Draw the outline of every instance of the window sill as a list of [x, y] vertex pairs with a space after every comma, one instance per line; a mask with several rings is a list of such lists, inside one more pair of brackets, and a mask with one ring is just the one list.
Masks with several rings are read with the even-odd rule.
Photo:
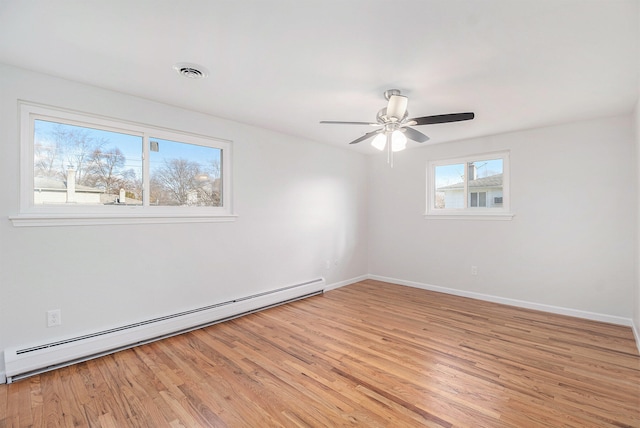
[[9, 217], [14, 227], [36, 227], [59, 226], [80, 226], [103, 225], [144, 224], [198, 223], [233, 222], [237, 219], [237, 215], [203, 215], [183, 214], [179, 215], [143, 214], [138, 214], [134, 215], [130, 214], [113, 215], [93, 214], [22, 214]]
[[426, 219], [451, 220], [473, 220], [508, 221], [512, 220], [515, 214], [510, 212], [501, 212], [497, 213], [485, 212], [451, 212], [439, 213], [429, 212], [424, 215]]

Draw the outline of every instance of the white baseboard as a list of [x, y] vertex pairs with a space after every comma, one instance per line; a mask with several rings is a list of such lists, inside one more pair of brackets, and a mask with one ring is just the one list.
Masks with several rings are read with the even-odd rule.
[[[633, 327], [633, 323], [631, 319], [627, 318], [598, 313], [531, 302], [524, 301], [479, 293], [427, 284], [376, 275], [368, 275], [369, 280], [370, 279], [434, 291], [454, 295], [519, 307], [563, 315], [626, 326]], [[640, 344], [638, 335], [634, 329], [636, 340], [636, 344]]]
[[5, 383], [58, 367], [62, 367], [125, 349], [213, 324], [284, 303], [320, 293], [325, 289], [325, 280], [320, 278], [311, 281], [282, 288], [204, 307], [160, 317], [128, 325], [96, 332], [87, 335], [67, 338], [51, 343], [21, 344], [4, 350], [4, 369], [3, 376]]
[[634, 323], [632, 323], [632, 328], [634, 335], [635, 340], [638, 351], [640, 354], [640, 331], [638, 330], [638, 326]]
[[330, 284], [325, 285], [325, 292], [352, 284], [371, 278], [370, 277], [369, 275], [362, 275], [357, 277], [356, 277], [346, 280]]
[[[438, 292], [513, 306], [587, 319], [631, 327], [635, 338], [636, 344], [640, 354], [640, 333], [639, 328], [631, 319], [579, 310], [507, 298], [462, 290], [421, 283], [376, 275], [367, 274], [330, 284], [324, 284], [324, 290], [325, 292], [369, 279], [376, 280]], [[7, 383], [6, 372], [0, 371], [0, 384]]]

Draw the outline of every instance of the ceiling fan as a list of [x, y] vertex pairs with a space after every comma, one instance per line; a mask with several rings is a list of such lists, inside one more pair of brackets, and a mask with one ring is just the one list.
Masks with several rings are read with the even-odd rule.
[[364, 134], [348, 144], [356, 144], [373, 137], [372, 145], [379, 150], [387, 148], [388, 156], [388, 162], [392, 164], [392, 152], [406, 149], [407, 138], [422, 143], [429, 140], [428, 136], [412, 128], [412, 126], [416, 126], [463, 121], [474, 119], [474, 113], [470, 112], [427, 116], [414, 118], [410, 118], [407, 108], [408, 98], [402, 95], [399, 89], [390, 89], [384, 92], [384, 96], [388, 102], [387, 107], [381, 109], [377, 114], [375, 123], [371, 122], [320, 121], [321, 124], [337, 124], [358, 125], [379, 126], [380, 128]]

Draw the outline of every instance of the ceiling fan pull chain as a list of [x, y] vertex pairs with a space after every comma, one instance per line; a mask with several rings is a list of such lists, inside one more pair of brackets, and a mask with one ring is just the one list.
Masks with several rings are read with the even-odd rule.
[[387, 149], [387, 163], [390, 164], [390, 167], [393, 168], [393, 159], [392, 142], [391, 135], [392, 134], [388, 133], [386, 134], [387, 140], [387, 145], [386, 143]]

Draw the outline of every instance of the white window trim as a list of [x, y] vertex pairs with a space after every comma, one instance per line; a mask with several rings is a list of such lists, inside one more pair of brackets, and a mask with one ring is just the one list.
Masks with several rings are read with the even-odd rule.
[[[20, 115], [20, 206], [18, 215], [8, 217], [16, 227], [31, 226], [60, 226], [83, 225], [182, 223], [223, 222], [234, 221], [237, 217], [232, 210], [232, 142], [227, 140], [100, 116], [20, 101], [19, 105]], [[34, 118], [50, 120], [62, 123], [79, 124], [143, 137], [143, 152], [145, 168], [148, 172], [148, 137], [180, 141], [222, 149], [222, 207], [117, 206], [71, 206], [35, 205], [33, 199], [34, 177]], [[145, 177], [144, 189], [149, 189], [148, 177]]]
[[[478, 154], [461, 157], [435, 160], [429, 161], [427, 166], [426, 195], [426, 211], [424, 215], [426, 219], [459, 220], [512, 220], [515, 214], [510, 211], [510, 151], [495, 152]], [[463, 164], [466, 166], [469, 162], [487, 160], [493, 159], [503, 159], [503, 206], [499, 208], [469, 207], [456, 209], [435, 209], [435, 167], [454, 164]], [[465, 182], [464, 186], [465, 204], [467, 204], [468, 192], [466, 176], [467, 170], [465, 166]]]

